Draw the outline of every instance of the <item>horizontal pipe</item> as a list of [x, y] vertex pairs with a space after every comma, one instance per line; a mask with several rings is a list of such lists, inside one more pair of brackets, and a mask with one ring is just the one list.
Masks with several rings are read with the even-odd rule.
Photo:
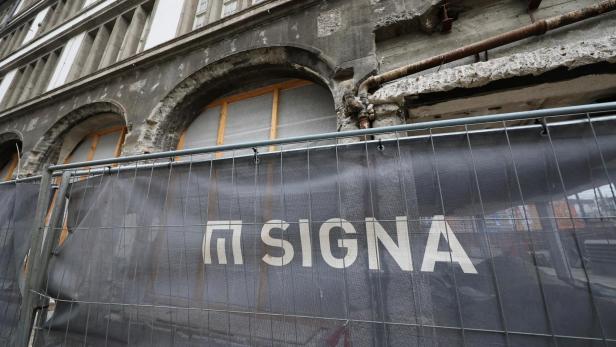
[[244, 143], [197, 148], [144, 154], [99, 160], [50, 166], [49, 170], [53, 171], [122, 163], [146, 160], [169, 158], [180, 156], [203, 154], [243, 149], [281, 145], [293, 143], [325, 140], [330, 139], [354, 137], [406, 131], [423, 130], [446, 127], [527, 119], [611, 111], [616, 111], [616, 102], [602, 103], [547, 109], [471, 117], [417, 123], [378, 128], [373, 128], [339, 132], [332, 132], [273, 140], [248, 142]]
[[0, 185], [9, 184], [20, 183], [24, 183], [33, 181], [41, 179], [43, 177], [40, 175], [33, 175], [35, 176], [30, 176], [22, 178], [19, 178], [12, 180], [1, 182], [0, 181]]
[[377, 75], [370, 77], [360, 84], [358, 91], [359, 97], [366, 97], [370, 91], [380, 86], [385, 83], [425, 70], [436, 67], [498, 47], [525, 39], [534, 36], [542, 35], [549, 31], [568, 25], [612, 11], [616, 9], [616, 0], [606, 0], [596, 4], [558, 16], [537, 21], [533, 23], [505, 33], [500, 34], [460, 48], [435, 56]]

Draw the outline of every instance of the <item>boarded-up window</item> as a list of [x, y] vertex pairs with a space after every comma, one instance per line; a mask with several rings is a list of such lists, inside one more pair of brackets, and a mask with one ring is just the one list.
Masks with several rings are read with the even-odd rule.
[[327, 132], [333, 132], [336, 128], [336, 116], [333, 102], [330, 92], [322, 86], [303, 80], [291, 80], [228, 96], [215, 101], [207, 106], [184, 133], [177, 148], [193, 148], [217, 145], [242, 143], [246, 142], [290, 137]]

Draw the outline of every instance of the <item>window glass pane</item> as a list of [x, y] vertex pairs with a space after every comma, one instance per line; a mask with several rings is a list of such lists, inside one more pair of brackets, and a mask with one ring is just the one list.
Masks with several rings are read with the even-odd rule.
[[215, 146], [217, 141], [217, 136], [221, 106], [208, 108], [201, 113], [191, 124], [184, 135], [184, 148], [193, 148]]
[[[215, 146], [217, 142], [217, 138], [220, 115], [221, 107], [217, 106], [218, 107], [207, 108], [194, 120], [184, 134], [184, 142], [183, 149]], [[198, 156], [192, 156], [192, 160], [203, 159], [211, 157], [207, 155], [200, 155]]]
[[[325, 88], [319, 85], [311, 84], [306, 86], [280, 91], [279, 105], [278, 138], [283, 138], [304, 135], [336, 131], [336, 117], [334, 104], [330, 92]], [[286, 144], [284, 148], [289, 148]]]
[[92, 138], [88, 136], [74, 149], [71, 155], [67, 158], [67, 162], [71, 163], [87, 161], [89, 152], [91, 148], [92, 142]]
[[100, 136], [98, 141], [93, 159], [94, 160], [104, 159], [116, 157], [116, 147], [122, 132], [118, 130], [118, 131], [101, 136]]
[[[265, 140], [269, 139], [269, 135], [271, 124], [271, 118], [273, 98], [273, 94], [268, 94], [228, 104], [227, 120], [224, 139], [224, 144], [235, 144], [244, 142]], [[248, 153], [252, 151], [248, 150], [241, 153]]]

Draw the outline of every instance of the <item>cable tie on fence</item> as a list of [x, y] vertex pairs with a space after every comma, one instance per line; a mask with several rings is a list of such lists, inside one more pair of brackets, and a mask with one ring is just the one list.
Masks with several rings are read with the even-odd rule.
[[541, 118], [540, 121], [538, 118], [537, 123], [541, 125], [542, 129], [540, 133], [541, 136], [545, 136], [548, 134], [548, 130], [547, 125], [545, 118]]
[[259, 164], [260, 160], [258, 156], [259, 154], [258, 149], [255, 147], [252, 148], [252, 149], [254, 153], [253, 159], [255, 164], [255, 165]]
[[382, 142], [382, 139], [379, 138], [379, 143], [378, 141], [377, 149], [378, 151], [382, 151], [384, 150], [384, 146]]

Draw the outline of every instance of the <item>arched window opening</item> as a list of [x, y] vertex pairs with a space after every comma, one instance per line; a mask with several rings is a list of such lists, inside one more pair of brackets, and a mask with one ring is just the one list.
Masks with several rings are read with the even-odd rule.
[[0, 145], [0, 181], [8, 181], [12, 179], [18, 167], [19, 163], [19, 155], [21, 151], [21, 142], [17, 140], [8, 141]]
[[232, 92], [207, 105], [181, 136], [177, 149], [194, 148], [228, 144], [235, 144], [252, 141], [270, 140], [319, 133], [336, 131], [336, 116], [333, 98], [328, 90], [323, 86], [304, 80], [284, 80], [284, 81], [240, 92]]
[[58, 162], [63, 163], [68, 163], [83, 162], [118, 157], [121, 153], [126, 132], [126, 128], [123, 121], [120, 116], [113, 114], [95, 116], [79, 124], [72, 129], [64, 136]]
[[91, 133], [83, 139], [65, 160], [65, 163], [70, 163], [96, 160], [112, 158], [120, 155], [124, 139], [125, 127], [113, 127], [107, 129]]
[[[120, 156], [126, 133], [126, 127], [122, 124], [116, 124], [122, 122], [117, 115], [110, 114], [93, 117], [76, 126], [66, 134], [61, 151], [60, 158], [62, 163], [73, 163], [112, 158]], [[66, 197], [64, 204], [64, 214], [62, 224], [62, 230], [59, 240], [61, 246], [66, 240], [69, 234], [68, 223], [67, 217], [70, 206], [70, 197]], [[90, 130], [97, 124], [105, 124], [99, 127], [100, 130]], [[47, 219], [49, 220], [52, 208], [49, 208]], [[109, 123], [110, 117], [115, 119]], [[53, 200], [55, 204], [56, 197], [54, 196]]]

